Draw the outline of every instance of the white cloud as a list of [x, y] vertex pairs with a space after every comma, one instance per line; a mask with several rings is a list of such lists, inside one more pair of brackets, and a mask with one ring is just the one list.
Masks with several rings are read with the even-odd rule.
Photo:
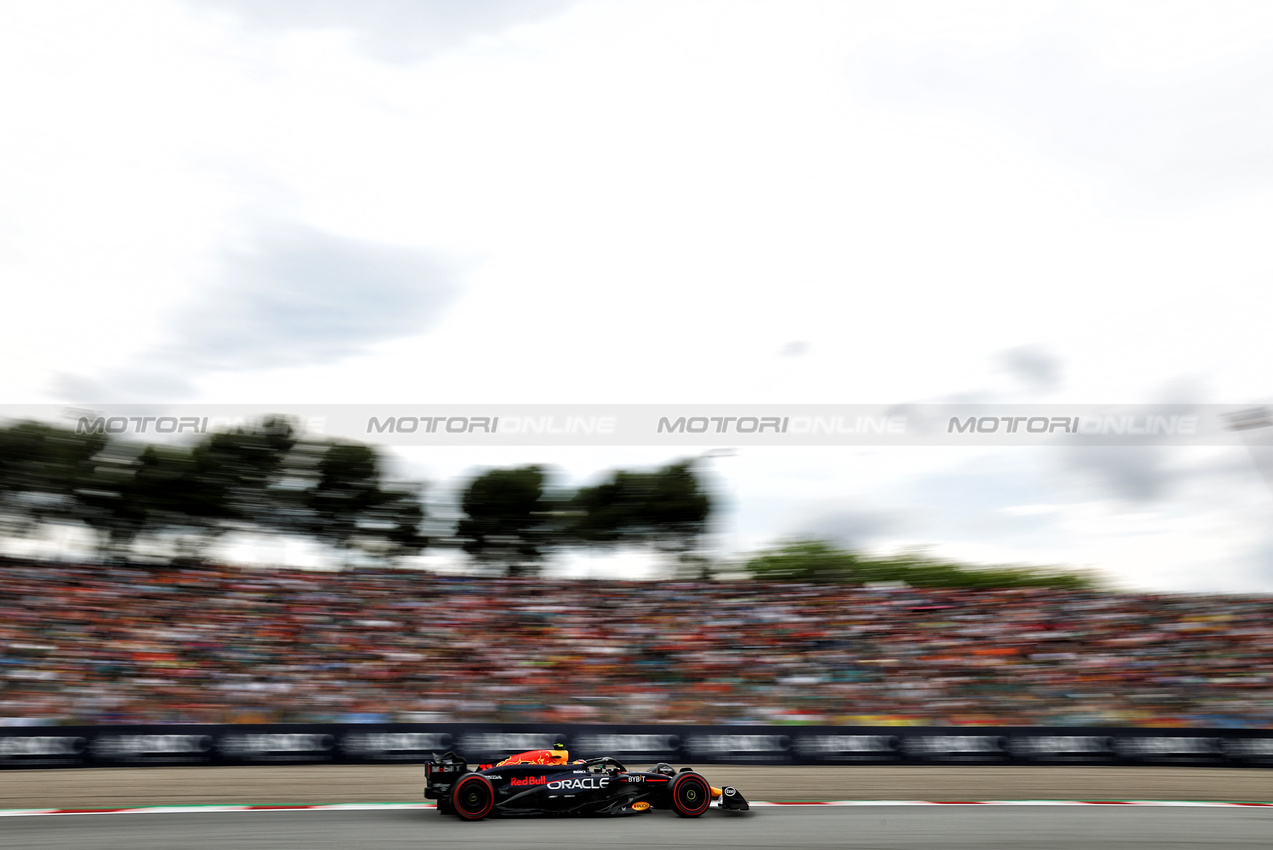
[[[1120, 404], [1151, 400], [1181, 378], [1225, 401], [1266, 396], [1267, 229], [1273, 18], [1266, 5], [1009, 3], [822, 4], [666, 3], [485, 4], [460, 14], [445, 6], [380, 2], [374, 24], [358, 4], [191, 4], [153, 0], [100, 4], [68, 1], [5, 7], [0, 16], [0, 274], [19, 294], [0, 340], [0, 383], [9, 401], [64, 401], [100, 390], [216, 402], [898, 402], [978, 396]], [[1227, 526], [1191, 488], [1222, 485], [1195, 470], [1082, 459], [1091, 482], [1020, 455], [851, 452], [749, 453], [713, 464], [729, 470], [734, 548], [761, 543], [822, 517], [880, 516], [876, 546], [921, 542], [1041, 561], [1075, 558], [1148, 581], [1181, 582], [1217, 527], [1234, 541], [1211, 574], [1242, 574], [1265, 520], [1237, 510]], [[447, 269], [447, 308], [426, 321], [410, 312], [425, 291], [369, 289], [349, 313], [383, 331], [312, 339], [301, 321], [293, 359], [259, 340], [216, 362], [171, 356], [208, 335], [185, 331], [193, 304], [212, 319], [261, 302], [226, 277], [225, 257], [246, 250], [276, 226], [423, 259]], [[530, 450], [417, 461], [429, 469], [553, 459]], [[644, 453], [581, 449], [573, 469], [614, 467]], [[1152, 507], [1130, 508], [1102, 487], [1117, 481]], [[964, 491], [1011, 485], [1011, 493], [965, 500]], [[1060, 522], [1081, 530], [1084, 547], [1056, 532]]]

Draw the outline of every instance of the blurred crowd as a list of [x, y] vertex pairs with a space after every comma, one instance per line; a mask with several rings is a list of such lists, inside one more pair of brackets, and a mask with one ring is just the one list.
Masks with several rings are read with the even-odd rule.
[[156, 723], [433, 721], [907, 724], [1273, 726], [1273, 598], [1137, 595], [1036, 589], [985, 591], [723, 582], [623, 582], [456, 578], [411, 571], [318, 572], [43, 564], [0, 560], [0, 723]]

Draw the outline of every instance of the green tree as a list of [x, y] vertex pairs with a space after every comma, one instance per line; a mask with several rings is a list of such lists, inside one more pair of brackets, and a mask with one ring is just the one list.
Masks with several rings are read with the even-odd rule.
[[95, 458], [112, 442], [105, 434], [77, 434], [69, 430], [36, 422], [21, 422], [0, 430], [0, 531], [13, 535], [30, 534], [43, 523], [56, 522], [74, 523], [79, 520], [75, 492], [80, 483], [92, 475], [96, 465]]
[[49, 522], [81, 523], [96, 532], [102, 553], [126, 558], [140, 537], [161, 537], [178, 556], [197, 556], [219, 536], [230, 531], [306, 535], [343, 550], [361, 549], [386, 559], [417, 552], [429, 543], [420, 531], [426, 512], [410, 486], [390, 486], [382, 480], [379, 456], [369, 446], [300, 439], [288, 419], [270, 416], [253, 425], [208, 435], [191, 448], [118, 442], [103, 434], [82, 434], [32, 421], [0, 429], [0, 533], [25, 534]]
[[74, 483], [75, 517], [99, 533], [103, 552], [125, 558], [140, 536], [166, 536], [179, 556], [196, 557], [221, 535], [229, 531], [270, 531], [275, 523], [276, 507], [271, 488], [285, 475], [288, 455], [297, 442], [290, 423], [280, 418], [268, 418], [254, 425], [208, 435], [191, 448], [111, 442], [93, 457], [92, 468]]
[[711, 514], [712, 504], [710, 497], [703, 489], [694, 471], [694, 461], [682, 461], [662, 468], [654, 473], [654, 479], [646, 509], [653, 527], [650, 539], [657, 548], [674, 554], [682, 560], [697, 551]]
[[745, 567], [755, 578], [778, 581], [831, 582], [851, 582], [861, 579], [858, 572], [859, 562], [854, 554], [836, 549], [825, 542], [814, 540], [800, 540], [761, 553], [748, 561]]
[[681, 461], [650, 472], [620, 470], [614, 472], [602, 483], [579, 490], [569, 504], [573, 518], [565, 533], [575, 545], [650, 547], [673, 556], [680, 565], [704, 569], [704, 561], [696, 556], [712, 510], [711, 498], [703, 489], [695, 474], [693, 461]]
[[760, 553], [748, 561], [744, 568], [757, 579], [827, 583], [903, 582], [911, 586], [986, 589], [1025, 587], [1046, 587], [1076, 590], [1095, 590], [1100, 585], [1092, 576], [1076, 571], [1047, 567], [1008, 565], [985, 566], [964, 564], [932, 557], [915, 550], [887, 556], [869, 557], [838, 549], [825, 542], [816, 540], [797, 540]]
[[126, 557], [135, 540], [143, 534], [157, 534], [164, 530], [187, 527], [192, 524], [189, 507], [191, 463], [188, 450], [147, 446], [138, 451], [135, 446], [112, 444], [95, 456], [93, 469], [76, 482], [73, 492], [76, 517], [99, 534], [101, 552], [111, 556]]
[[517, 468], [488, 470], [471, 481], [463, 493], [461, 506], [464, 516], [456, 526], [456, 536], [463, 550], [478, 563], [499, 568], [511, 576], [532, 575], [538, 572], [551, 548], [559, 541], [559, 503], [546, 492], [546, 472], [540, 465]]
[[313, 483], [299, 498], [305, 518], [303, 526], [309, 534], [325, 543], [347, 551], [356, 549], [386, 558], [418, 553], [429, 544], [420, 530], [425, 518], [425, 511], [417, 496], [408, 489], [386, 487], [382, 477], [380, 457], [373, 448], [361, 444], [327, 443], [318, 445], [320, 456], [315, 466]]
[[288, 525], [278, 512], [287, 502], [279, 494], [283, 484], [294, 473], [288, 461], [298, 442], [293, 425], [283, 417], [269, 417], [255, 425], [209, 435], [193, 448], [188, 510], [204, 524], [222, 530], [267, 531]]

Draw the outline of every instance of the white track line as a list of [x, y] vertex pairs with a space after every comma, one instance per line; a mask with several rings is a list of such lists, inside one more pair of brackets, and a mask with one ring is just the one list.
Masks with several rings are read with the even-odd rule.
[[[326, 805], [213, 805], [141, 807], [98, 809], [88, 808], [66, 809], [0, 809], [0, 817], [139, 814], [188, 814], [238, 812], [352, 811], [434, 809], [435, 803], [349, 803]], [[854, 800], [819, 802], [750, 802], [751, 807], [873, 807], [952, 806], [1118, 806], [1224, 808], [1273, 808], [1273, 802], [1149, 801], [1014, 800], [993, 801]]]

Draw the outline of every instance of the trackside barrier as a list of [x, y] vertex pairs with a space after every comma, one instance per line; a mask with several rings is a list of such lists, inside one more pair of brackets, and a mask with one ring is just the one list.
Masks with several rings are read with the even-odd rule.
[[454, 750], [473, 764], [496, 760], [511, 753], [566, 743], [573, 758], [609, 755], [631, 763], [803, 765], [942, 764], [991, 765], [995, 764], [1180, 765], [1273, 768], [1273, 729], [1196, 729], [1127, 728], [744, 726], [429, 723], [425, 724], [163, 725], [0, 727], [0, 769], [126, 766], [154, 766], [419, 763], [437, 751]]

